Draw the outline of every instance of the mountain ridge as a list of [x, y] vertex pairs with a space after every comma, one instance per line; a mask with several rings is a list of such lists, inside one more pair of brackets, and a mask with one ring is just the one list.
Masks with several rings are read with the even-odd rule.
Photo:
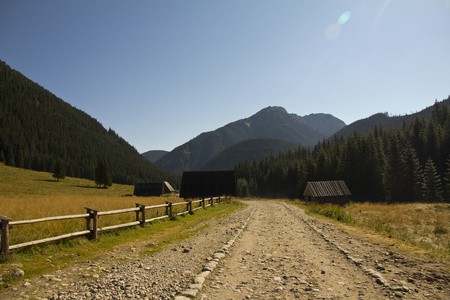
[[147, 151], [141, 154], [142, 156], [151, 162], [154, 163], [169, 152], [170, 151], [162, 150], [149, 150], [151, 151]]
[[439, 102], [435, 100], [435, 104], [427, 107], [415, 113], [402, 115], [398, 116], [391, 116], [387, 113], [377, 113], [365, 118], [356, 121], [344, 127], [335, 133], [335, 135], [340, 136], [346, 137], [351, 133], [355, 132], [363, 134], [367, 134], [375, 129], [375, 127], [382, 127], [388, 129], [397, 129], [404, 125], [402, 123], [408, 124], [412, 122], [417, 118], [428, 118], [431, 116], [434, 106], [438, 103], [450, 108], [450, 95], [448, 98], [443, 100]]
[[[289, 114], [284, 108], [277, 106], [270, 106], [260, 110], [252, 116], [229, 123], [213, 131], [205, 132], [185, 143], [177, 147], [157, 161], [156, 164], [164, 169], [176, 174], [180, 174], [185, 171], [197, 170], [210, 159], [227, 148], [245, 140], [261, 138], [273, 138], [304, 146], [312, 146], [319, 141], [329, 136], [329, 128], [321, 127], [319, 121], [314, 120], [318, 118], [330, 120], [327, 124], [332, 123], [336, 124], [336, 131], [344, 127], [346, 123], [329, 114], [313, 114], [305, 119], [295, 114]], [[310, 127], [307, 123], [314, 124], [317, 129]]]

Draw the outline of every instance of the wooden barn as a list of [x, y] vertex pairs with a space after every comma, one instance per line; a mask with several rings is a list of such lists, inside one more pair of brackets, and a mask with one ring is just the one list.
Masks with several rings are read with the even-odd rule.
[[233, 170], [228, 170], [224, 171], [193, 171], [183, 172], [180, 193], [180, 197], [185, 198], [202, 198], [222, 196], [236, 196], [236, 182], [235, 175]]
[[350, 200], [351, 193], [347, 186], [343, 180], [336, 181], [324, 181], [308, 182], [303, 195], [306, 201], [314, 201], [320, 203], [329, 203], [342, 205], [346, 203]]
[[171, 185], [166, 181], [162, 181], [164, 182], [144, 183], [137, 183], [135, 184], [134, 193], [135, 196], [160, 196], [164, 194], [176, 193], [175, 192], [175, 191]]

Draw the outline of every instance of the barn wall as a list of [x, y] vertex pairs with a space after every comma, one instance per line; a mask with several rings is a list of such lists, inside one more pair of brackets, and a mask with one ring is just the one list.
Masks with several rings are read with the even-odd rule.
[[164, 192], [164, 186], [163, 182], [158, 182], [156, 183], [139, 183], [135, 184], [134, 193], [135, 196], [161, 196]]
[[180, 197], [185, 198], [201, 198], [221, 196], [225, 195], [230, 196], [236, 196], [236, 181], [234, 171], [191, 171], [183, 173], [180, 192]]
[[350, 197], [348, 196], [336, 196], [332, 197], [310, 197], [310, 201], [316, 202], [320, 204], [329, 204], [344, 205], [350, 202]]

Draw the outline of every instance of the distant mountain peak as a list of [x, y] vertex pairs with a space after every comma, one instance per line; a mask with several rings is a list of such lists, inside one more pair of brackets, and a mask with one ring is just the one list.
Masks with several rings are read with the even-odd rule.
[[272, 116], [281, 116], [288, 115], [288, 113], [285, 108], [278, 106], [269, 106], [267, 107], [262, 109], [250, 117], [248, 118], [268, 116], [274, 117]]
[[324, 114], [314, 115], [310, 115], [304, 118], [297, 115], [288, 113], [285, 108], [278, 106], [269, 106], [259, 111], [250, 117], [233, 122], [226, 125], [213, 131], [202, 133], [195, 138], [171, 151], [155, 163], [161, 167], [172, 172], [180, 174], [184, 171], [197, 170], [205, 163], [220, 152], [245, 140], [266, 138], [271, 139], [277, 139], [297, 145], [310, 146], [314, 145], [319, 141], [330, 136], [337, 131], [344, 127], [345, 123], [331, 115]]
[[268, 112], [266, 113], [273, 112], [282, 112], [287, 114], [287, 113], [286, 109], [280, 106], [269, 106], [267, 107], [262, 109], [256, 114], [264, 112], [264, 113]]

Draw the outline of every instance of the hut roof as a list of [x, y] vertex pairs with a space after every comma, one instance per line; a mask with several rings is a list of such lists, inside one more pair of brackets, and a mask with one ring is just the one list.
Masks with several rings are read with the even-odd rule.
[[164, 181], [163, 183], [165, 186], [165, 191], [169, 191], [167, 192], [171, 193], [175, 192], [175, 189], [168, 183], [170, 182]]
[[302, 196], [319, 197], [328, 197], [345, 196], [349, 196], [352, 194], [343, 180], [339, 180], [337, 181], [324, 181], [308, 182], [304, 192]]
[[175, 191], [171, 185], [166, 181], [162, 182], [144, 183], [137, 183], [135, 184], [134, 195], [139, 196], [159, 196], [165, 193], [174, 193]]

